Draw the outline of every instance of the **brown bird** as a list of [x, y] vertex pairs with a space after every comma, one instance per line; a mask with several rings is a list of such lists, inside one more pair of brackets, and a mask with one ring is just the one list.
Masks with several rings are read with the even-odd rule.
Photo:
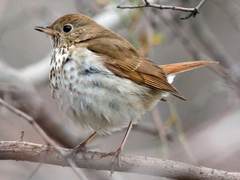
[[106, 28], [98, 24], [91, 18], [81, 14], [69, 14], [57, 19], [52, 25], [45, 27], [36, 27], [35, 29], [49, 35], [53, 42], [53, 53], [51, 61], [51, 68], [49, 76], [50, 84], [56, 98], [59, 100], [67, 114], [83, 126], [92, 129], [93, 133], [74, 150], [79, 150], [98, 134], [109, 134], [120, 129], [127, 127], [126, 133], [122, 141], [117, 149], [109, 154], [118, 156], [123, 148], [133, 124], [137, 123], [140, 118], [144, 113], [152, 108], [161, 99], [171, 94], [181, 99], [186, 100], [171, 84], [176, 74], [204, 66], [216, 62], [212, 61], [199, 61], [162, 65], [157, 65], [141, 55], [126, 39]]

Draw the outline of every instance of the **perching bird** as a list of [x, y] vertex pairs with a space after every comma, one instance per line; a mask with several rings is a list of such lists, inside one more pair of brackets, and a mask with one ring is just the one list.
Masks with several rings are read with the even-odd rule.
[[91, 18], [81, 14], [69, 14], [57, 19], [52, 25], [45, 27], [36, 27], [35, 29], [49, 35], [53, 42], [53, 53], [51, 61], [51, 68], [49, 77], [52, 90], [68, 115], [83, 126], [92, 129], [93, 133], [75, 149], [81, 148], [87, 143], [97, 134], [110, 134], [115, 131], [128, 127], [124, 138], [118, 148], [112, 154], [118, 156], [122, 149], [133, 124], [137, 123], [141, 116], [155, 106], [160, 99], [165, 97], [170, 94], [184, 100], [183, 96], [179, 94], [175, 87], [171, 84], [176, 74], [204, 66], [216, 62], [212, 61], [197, 61], [163, 65], [156, 65], [148, 59], [140, 54], [126, 39], [106, 28], [98, 24]]

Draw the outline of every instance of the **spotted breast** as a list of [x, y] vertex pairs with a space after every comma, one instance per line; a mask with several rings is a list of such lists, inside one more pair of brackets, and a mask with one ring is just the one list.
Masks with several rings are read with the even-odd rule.
[[[88, 127], [100, 134], [108, 134], [114, 131], [119, 130], [127, 126], [131, 119], [136, 122], [143, 113], [142, 109], [148, 109], [150, 105], [147, 101], [152, 102], [153, 96], [152, 90], [146, 87], [141, 86], [127, 79], [116, 76], [104, 66], [99, 58], [103, 58], [85, 48], [79, 48], [71, 52], [69, 49], [62, 48], [60, 49], [55, 49], [53, 54], [51, 63], [50, 80], [51, 87], [55, 95], [61, 101], [60, 104], [70, 117], [83, 126]], [[157, 103], [158, 98], [156, 100]]]

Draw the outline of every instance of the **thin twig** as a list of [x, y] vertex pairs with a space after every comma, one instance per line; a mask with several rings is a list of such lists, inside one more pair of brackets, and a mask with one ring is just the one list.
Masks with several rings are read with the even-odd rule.
[[200, 2], [194, 9], [190, 14], [184, 17], [180, 18], [181, 20], [185, 20], [191, 17], [197, 17], [195, 16], [201, 12], [199, 11], [200, 9], [206, 1], [207, 0], [201, 0]]
[[[195, 166], [175, 161], [167, 160], [162, 160], [160, 159], [141, 156], [131, 156], [121, 155], [120, 158], [121, 163], [121, 167], [117, 166], [115, 167], [115, 171], [136, 173], [141, 174], [149, 175], [158, 176], [182, 180], [194, 180], [207, 179], [216, 180], [220, 179], [225, 180], [233, 180], [240, 179], [240, 173], [230, 172], [215, 169], [204, 167]], [[9, 141], [0, 141], [0, 160], [19, 160], [33, 162], [37, 162], [41, 161], [43, 163], [56, 165], [63, 166], [70, 166], [65, 161], [63, 157], [58, 154], [53, 148], [49, 148], [44, 145], [27, 142]], [[110, 170], [112, 167], [112, 161], [111, 157], [102, 158], [106, 153], [94, 152], [86, 152], [84, 153], [79, 153], [75, 158], [76, 165], [80, 168], [85, 168], [99, 170]], [[70, 149], [61, 148], [61, 151], [68, 153]], [[42, 157], [47, 156], [47, 159]]]
[[122, 9], [129, 9], [144, 8], [151, 7], [149, 8], [154, 8], [162, 10], [166, 9], [176, 11], [186, 12], [191, 13], [186, 16], [179, 19], [185, 20], [188, 19], [192, 17], [196, 17], [196, 15], [200, 13], [200, 9], [206, 1], [207, 0], [201, 0], [197, 6], [193, 8], [188, 8], [179, 6], [167, 5], [163, 5], [152, 3], [151, 4], [148, 0], [144, 0], [144, 4], [140, 5], [128, 5], [124, 6], [118, 5], [117, 8]]

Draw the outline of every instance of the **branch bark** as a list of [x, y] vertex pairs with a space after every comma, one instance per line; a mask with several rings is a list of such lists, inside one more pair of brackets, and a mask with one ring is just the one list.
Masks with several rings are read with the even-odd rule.
[[[240, 179], [240, 173], [230, 172], [203, 167], [194, 166], [188, 164], [175, 161], [139, 156], [121, 155], [120, 160], [121, 166], [116, 166], [114, 171], [125, 172], [129, 172], [163, 177], [188, 180], [189, 179], [193, 180], [194, 179], [198, 180], [203, 179], [209, 179], [213, 180], [216, 179], [229, 180], [233, 180]], [[66, 162], [64, 158], [51, 147], [39, 144], [32, 143], [28, 142], [8, 141], [0, 141], [0, 160], [17, 160], [33, 162], [38, 162], [55, 165], [64, 166], [69, 166]], [[112, 161], [111, 157], [101, 158], [106, 153], [94, 152], [88, 152], [84, 153], [80, 153], [74, 158], [76, 165], [80, 168], [85, 168], [99, 170], [111, 170], [112, 166]], [[70, 149], [61, 148], [62, 152], [69, 153]]]

